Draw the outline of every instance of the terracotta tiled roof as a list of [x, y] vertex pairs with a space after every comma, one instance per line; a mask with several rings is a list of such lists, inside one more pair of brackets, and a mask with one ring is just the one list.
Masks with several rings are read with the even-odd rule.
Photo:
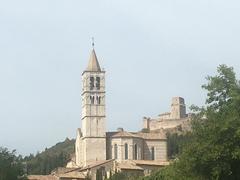
[[122, 131], [118, 132], [107, 132], [107, 137], [133, 137], [140, 138], [138, 136], [130, 132]]
[[70, 172], [62, 174], [57, 175], [58, 177], [62, 178], [66, 178], [81, 179], [85, 179], [86, 177], [83, 173], [74, 171], [72, 172]]
[[58, 177], [57, 177], [53, 175], [30, 175], [26, 178], [29, 180], [58, 180]]
[[143, 170], [141, 171], [145, 170], [141, 167], [141, 165], [156, 166], [160, 167], [161, 166], [165, 166], [169, 165], [169, 162], [158, 161], [142, 160], [129, 160], [124, 162], [118, 163], [117, 164], [117, 168], [118, 168], [122, 170]]
[[98, 161], [83, 168], [82, 167], [80, 168], [74, 168], [71, 170], [65, 173], [76, 172], [82, 172], [95, 167], [103, 165], [107, 163], [112, 162], [115, 160], [113, 159], [109, 160]]
[[120, 132], [107, 132], [107, 137], [116, 138], [128, 137], [133, 138], [152, 139], [151, 140], [165, 139], [164, 140], [166, 139], [166, 134], [163, 132], [155, 132], [157, 133], [153, 132], [148, 133], [136, 132], [130, 132], [122, 131]]
[[98, 161], [85, 167], [84, 168], [79, 170], [80, 171], [84, 171], [88, 169], [94, 168], [95, 167], [100, 166], [107, 163], [114, 161], [114, 159], [110, 159], [112, 160], [108, 160]]
[[54, 170], [53, 170], [51, 174], [62, 174], [70, 171], [76, 169], [74, 168], [67, 168], [63, 167], [59, 167], [57, 168]]
[[161, 166], [165, 166], [169, 165], [169, 161], [158, 161], [144, 160], [132, 160], [132, 162], [133, 162], [137, 165], [146, 165]]
[[117, 166], [119, 169], [126, 170], [139, 170], [143, 171], [143, 168], [140, 167], [133, 163], [129, 161], [126, 162], [118, 163]]

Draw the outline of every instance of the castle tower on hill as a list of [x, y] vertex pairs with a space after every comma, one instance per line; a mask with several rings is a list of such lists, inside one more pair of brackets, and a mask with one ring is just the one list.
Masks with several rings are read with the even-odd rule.
[[186, 116], [186, 108], [184, 100], [182, 97], [174, 97], [172, 98], [171, 113], [171, 118], [174, 119], [178, 119], [185, 118]]
[[187, 114], [186, 111], [186, 107], [184, 98], [180, 97], [173, 97], [172, 99], [171, 108], [170, 112], [163, 113], [154, 118], [152, 118], [144, 117], [143, 122], [143, 128], [152, 131], [162, 129], [174, 130], [175, 129], [182, 129], [187, 131], [190, 130], [191, 127], [190, 126], [191, 114]]
[[85, 166], [93, 162], [98, 161], [106, 160], [106, 139], [105, 116], [106, 118], [105, 111], [105, 71], [102, 71], [100, 66], [94, 49], [93, 49], [90, 56], [87, 68], [82, 74], [82, 115], [81, 117], [82, 127], [81, 131], [79, 128], [76, 143], [76, 164], [79, 166]]

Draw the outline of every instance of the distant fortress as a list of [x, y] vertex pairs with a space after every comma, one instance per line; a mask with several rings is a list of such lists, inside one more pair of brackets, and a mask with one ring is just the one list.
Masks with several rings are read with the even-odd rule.
[[189, 130], [190, 128], [190, 124], [191, 114], [186, 114], [186, 108], [184, 99], [181, 97], [173, 97], [172, 100], [171, 108], [171, 112], [169, 112], [158, 115], [158, 117], [154, 118], [150, 118], [144, 117], [143, 122], [143, 128], [148, 130], [151, 131], [164, 129], [165, 130], [176, 128], [180, 128], [183, 130]]

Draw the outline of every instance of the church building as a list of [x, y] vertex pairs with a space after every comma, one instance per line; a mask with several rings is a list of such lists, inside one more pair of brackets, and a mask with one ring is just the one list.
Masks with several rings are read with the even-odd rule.
[[105, 72], [101, 67], [97, 58], [97, 57], [94, 47], [91, 52], [87, 67], [82, 74], [82, 88], [81, 97], [82, 103], [81, 112], [81, 128], [77, 128], [77, 135], [75, 145], [75, 153], [71, 160], [66, 167], [54, 170], [50, 175], [44, 176], [29, 176], [29, 180], [41, 180], [45, 178], [57, 180], [78, 180], [82, 179], [101, 180], [107, 179], [114, 174], [120, 172], [142, 175], [149, 175], [152, 171], [170, 164], [167, 155], [167, 139], [166, 134], [169, 130], [189, 127], [190, 114], [186, 114], [186, 109], [184, 99], [180, 97], [174, 97], [172, 100], [171, 111], [160, 115], [155, 118], [143, 118], [143, 129], [136, 132], [130, 132], [126, 131], [122, 128], [118, 128], [116, 131], [110, 132], [106, 132], [106, 126], [107, 120], [105, 99], [106, 101], [105, 78]]
[[131, 166], [130, 170], [135, 168], [144, 171], [145, 169], [136, 164], [141, 164], [145, 166], [154, 166], [158, 167], [167, 162], [167, 142], [165, 132], [159, 132], [156, 133], [152, 132], [128, 132], [121, 128], [117, 129], [117, 131], [111, 132], [106, 132], [106, 106], [105, 101], [106, 97], [105, 92], [105, 71], [101, 69], [94, 47], [91, 52], [87, 68], [86, 68], [82, 74], [82, 106], [81, 127], [77, 131], [77, 135], [75, 147], [75, 162], [72, 162], [72, 166], [80, 168], [91, 166], [100, 162], [114, 162], [116, 167], [109, 168], [113, 170], [119, 167], [125, 167]]

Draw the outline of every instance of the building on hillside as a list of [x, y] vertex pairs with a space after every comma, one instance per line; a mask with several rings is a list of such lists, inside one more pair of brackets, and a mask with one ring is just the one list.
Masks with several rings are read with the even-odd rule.
[[169, 164], [167, 156], [167, 139], [165, 130], [182, 126], [189, 121], [189, 116], [186, 112], [185, 102], [183, 98], [177, 97], [172, 100], [171, 112], [162, 114], [155, 118], [143, 118], [144, 130], [137, 132], [128, 132], [121, 128], [117, 129], [117, 131], [111, 132], [106, 132], [106, 106], [105, 102], [106, 98], [105, 83], [105, 71], [101, 69], [94, 48], [91, 52], [87, 68], [82, 74], [82, 91], [81, 96], [82, 102], [81, 129], [77, 128], [77, 135], [75, 145], [75, 154], [71, 161], [67, 164], [66, 168], [59, 168], [47, 176], [29, 176], [29, 179], [41, 180], [45, 178], [62, 180], [79, 179], [89, 179], [94, 180], [99, 179], [104, 180], [117, 172], [132, 173], [136, 173], [142, 175], [149, 175], [151, 171]]
[[[132, 167], [128, 170], [134, 170], [133, 166], [139, 171], [144, 172], [149, 163], [150, 168], [157, 167], [165, 165], [167, 161], [167, 144], [166, 135], [162, 132], [153, 133], [155, 132], [146, 133], [142, 132], [128, 132], [121, 128], [114, 132], [106, 132], [106, 123], [105, 98], [106, 100], [105, 91], [105, 71], [102, 70], [98, 61], [94, 48], [92, 49], [87, 68], [82, 74], [82, 115], [81, 120], [82, 126], [77, 131], [77, 135], [75, 147], [75, 165], [73, 161], [68, 165], [74, 167], [83, 168], [106, 161], [114, 160], [114, 167], [108, 168], [101, 167], [106, 175], [111, 173], [123, 166], [122, 163], [127, 164]], [[145, 168], [141, 167], [136, 164], [137, 161], [144, 161]], [[93, 175], [91, 179], [94, 179]], [[107, 166], [108, 163], [104, 164]]]
[[190, 123], [191, 121], [191, 114], [187, 114], [186, 111], [186, 107], [184, 99], [181, 97], [173, 97], [172, 100], [171, 108], [171, 112], [169, 112], [158, 115], [158, 117], [152, 118], [144, 117], [143, 120], [143, 129], [147, 129], [149, 131], [155, 131], [164, 130], [165, 132], [168, 130], [180, 129], [182, 131], [187, 131], [191, 129]]

